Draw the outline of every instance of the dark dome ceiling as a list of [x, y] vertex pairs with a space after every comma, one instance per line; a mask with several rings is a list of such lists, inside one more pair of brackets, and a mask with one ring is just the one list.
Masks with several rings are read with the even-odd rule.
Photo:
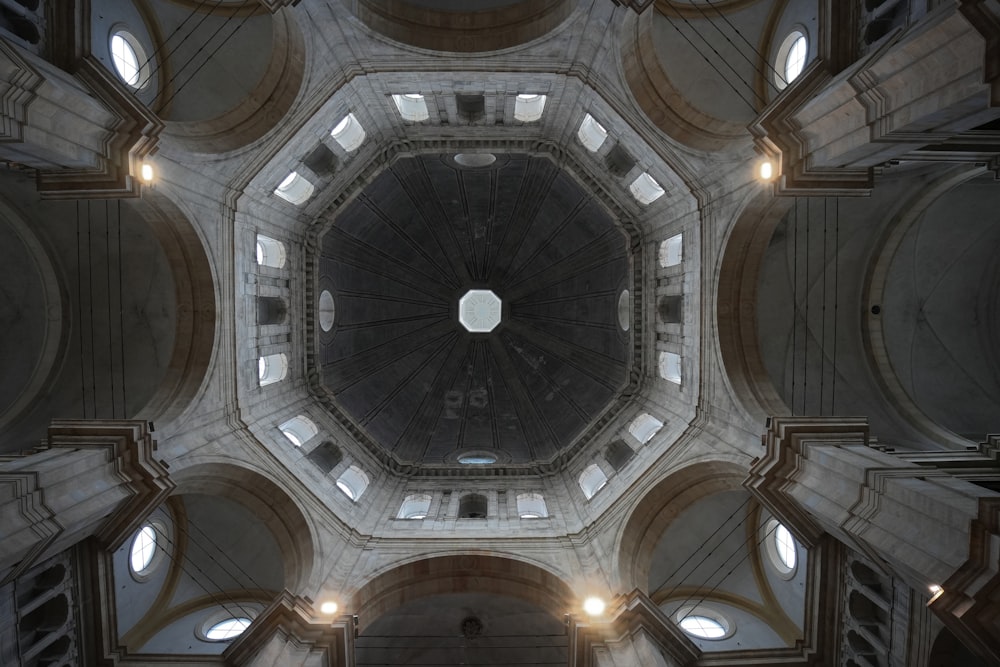
[[[604, 413], [628, 383], [632, 336], [619, 325], [618, 302], [631, 277], [627, 237], [595, 197], [547, 158], [504, 154], [487, 167], [463, 168], [451, 156], [433, 155], [399, 159], [336, 216], [320, 240], [319, 289], [333, 293], [337, 318], [331, 331], [319, 333], [316, 350], [321, 382], [340, 409], [375, 442], [405, 462], [430, 464], [453, 463], [459, 454], [472, 451], [492, 452], [500, 462], [523, 463], [550, 459], [571, 444]], [[469, 333], [458, 321], [458, 302], [469, 289], [491, 289], [502, 301], [502, 322], [489, 333]]]

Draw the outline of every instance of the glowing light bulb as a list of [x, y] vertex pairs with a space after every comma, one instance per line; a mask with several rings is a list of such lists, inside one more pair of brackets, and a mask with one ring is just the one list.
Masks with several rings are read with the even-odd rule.
[[604, 601], [597, 597], [588, 597], [583, 604], [583, 608], [586, 613], [591, 616], [599, 616], [604, 613], [606, 606]]
[[326, 614], [335, 614], [339, 608], [337, 603], [332, 601], [323, 602], [320, 608], [321, 613]]
[[758, 175], [760, 179], [766, 182], [771, 180], [774, 176], [774, 165], [770, 160], [766, 160], [761, 161], [758, 168]]
[[151, 183], [154, 177], [154, 171], [152, 165], [144, 162], [141, 166], [140, 171], [140, 177], [143, 182], [148, 184]]

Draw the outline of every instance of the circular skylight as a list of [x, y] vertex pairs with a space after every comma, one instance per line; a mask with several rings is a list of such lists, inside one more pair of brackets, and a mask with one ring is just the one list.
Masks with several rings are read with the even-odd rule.
[[319, 304], [319, 322], [323, 331], [327, 332], [331, 330], [334, 324], [335, 312], [335, 304], [332, 295], [328, 290], [324, 290], [320, 295]]
[[248, 628], [251, 623], [251, 619], [243, 617], [232, 617], [216, 623], [209, 628], [205, 633], [206, 639], [217, 641], [231, 639], [241, 634]]
[[475, 454], [471, 454], [460, 456], [458, 459], [459, 463], [466, 465], [487, 465], [496, 463], [497, 459], [495, 456], [489, 454], [477, 453]]
[[799, 32], [795, 32], [790, 36], [793, 40], [784, 61], [784, 73], [786, 82], [791, 82], [799, 76], [803, 70], [805, 65], [807, 52], [807, 41], [806, 36]]
[[493, 164], [496, 160], [496, 156], [490, 153], [461, 153], [454, 156], [455, 162], [461, 166], [473, 168], [485, 167]]
[[775, 528], [773, 538], [777, 556], [785, 567], [791, 570], [795, 568], [796, 564], [796, 549], [794, 539], [788, 529], [779, 523]]
[[459, 301], [459, 319], [461, 323], [469, 332], [478, 333], [484, 333], [492, 331], [500, 322], [501, 316], [501, 300], [490, 290], [470, 290]]
[[720, 639], [726, 636], [727, 630], [725, 626], [717, 620], [708, 616], [698, 615], [689, 615], [683, 617], [679, 622], [682, 629], [689, 634], [696, 637], [704, 639]]
[[156, 551], [157, 538], [155, 529], [152, 525], [148, 524], [140, 528], [133, 541], [130, 556], [130, 563], [132, 571], [137, 574], [143, 574], [151, 564]]

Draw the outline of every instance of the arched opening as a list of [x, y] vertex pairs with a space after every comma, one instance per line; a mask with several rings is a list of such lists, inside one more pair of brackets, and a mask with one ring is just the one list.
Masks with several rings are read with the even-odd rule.
[[257, 321], [258, 325], [275, 325], [284, 323], [287, 316], [287, 307], [284, 299], [277, 297], [263, 297], [257, 296]]
[[486, 497], [481, 494], [470, 493], [462, 496], [459, 503], [459, 513], [457, 517], [467, 519], [486, 519], [488, 512], [488, 502]]

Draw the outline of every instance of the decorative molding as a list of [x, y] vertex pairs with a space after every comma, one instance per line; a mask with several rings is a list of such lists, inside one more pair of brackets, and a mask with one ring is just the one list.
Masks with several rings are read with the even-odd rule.
[[[308, 599], [293, 595], [286, 590], [279, 595], [253, 622], [249, 629], [233, 641], [223, 654], [225, 664], [237, 667], [256, 665], [255, 658], [271, 643], [292, 643], [297, 651], [306, 648], [310, 654], [321, 654], [323, 663], [329, 667], [347, 667], [354, 664], [355, 620], [351, 615], [344, 615], [332, 622], [315, 621], [313, 605]], [[272, 646], [267, 654], [273, 655], [277, 650]]]

